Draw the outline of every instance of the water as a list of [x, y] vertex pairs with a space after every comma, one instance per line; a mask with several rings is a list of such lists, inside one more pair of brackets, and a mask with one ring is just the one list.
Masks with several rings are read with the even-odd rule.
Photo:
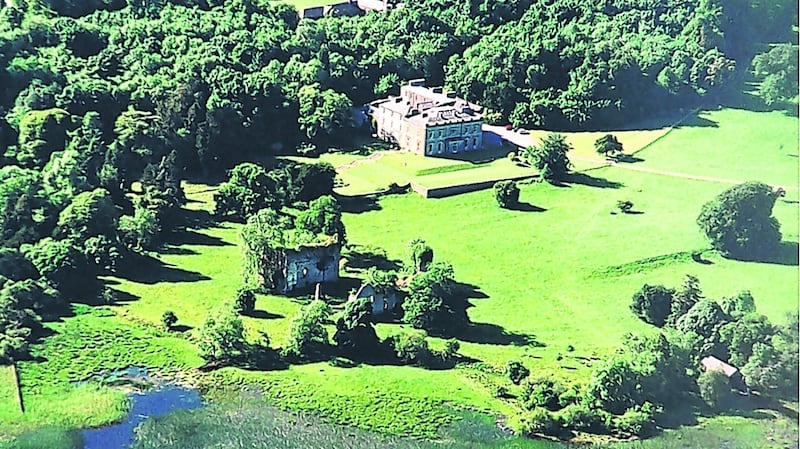
[[172, 384], [166, 384], [147, 391], [131, 393], [131, 409], [126, 419], [118, 424], [100, 428], [83, 430], [82, 434], [84, 441], [84, 449], [127, 449], [132, 445], [135, 436], [134, 429], [146, 419], [153, 417], [159, 417], [175, 411], [200, 408], [204, 405], [198, 391]]

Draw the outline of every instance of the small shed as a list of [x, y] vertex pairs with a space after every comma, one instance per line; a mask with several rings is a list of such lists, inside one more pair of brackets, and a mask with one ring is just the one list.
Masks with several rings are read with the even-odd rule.
[[722, 372], [728, 377], [731, 387], [736, 389], [741, 392], [749, 392], [749, 388], [747, 386], [743, 376], [739, 370], [735, 367], [713, 356], [706, 356], [701, 361], [701, 365], [704, 371], [715, 370]]
[[353, 301], [359, 298], [368, 298], [372, 305], [372, 315], [380, 315], [388, 311], [393, 311], [401, 303], [399, 293], [393, 289], [386, 291], [377, 290], [372, 286], [367, 283], [363, 283], [360, 287], [354, 294], [350, 295], [349, 300]]

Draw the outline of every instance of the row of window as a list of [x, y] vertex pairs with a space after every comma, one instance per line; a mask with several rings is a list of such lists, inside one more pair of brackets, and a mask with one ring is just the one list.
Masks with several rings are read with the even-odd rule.
[[[442, 154], [445, 148], [443, 142], [439, 142], [438, 144], [428, 143], [427, 148], [426, 154], [434, 154], [434, 150], [436, 150], [436, 154]], [[470, 138], [465, 138], [463, 142], [463, 147], [465, 150], [474, 149], [478, 149], [478, 138], [472, 138], [472, 145], [470, 146]], [[454, 153], [458, 151], [458, 142], [454, 141], [450, 141], [448, 147], [449, 145], [448, 151]]]
[[[449, 135], [452, 136], [458, 135], [460, 130], [463, 134], [477, 133], [481, 131], [481, 125], [479, 124], [477, 125], [465, 125], [461, 130], [457, 127], [449, 128]], [[428, 131], [428, 138], [437, 138], [446, 137], [448, 133], [445, 132], [448, 130], [442, 129], [438, 129], [436, 130]]]

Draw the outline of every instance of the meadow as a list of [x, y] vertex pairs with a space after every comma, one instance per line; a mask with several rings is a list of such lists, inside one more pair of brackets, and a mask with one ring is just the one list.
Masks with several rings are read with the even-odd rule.
[[[457, 280], [472, 287], [469, 329], [459, 334], [462, 355], [481, 362], [444, 370], [363, 364], [345, 369], [322, 361], [268, 372], [226, 368], [201, 376], [190, 369], [201, 364], [190, 339], [208, 310], [231, 298], [239, 284], [238, 224], [205, 225], [174, 234], [170, 244], [137, 271], [105, 279], [123, 299], [115, 304], [94, 309], [78, 308], [75, 316], [51, 325], [56, 334], [35, 347], [38, 361], [20, 363], [24, 394], [31, 413], [17, 417], [5, 403], [8, 396], [0, 386], [0, 437], [45, 424], [79, 426], [106, 423], [125, 410], [124, 397], [108, 388], [74, 384], [100, 371], [136, 365], [192, 378], [210, 392], [228, 386], [257, 385], [268, 402], [280, 408], [310, 412], [329, 422], [388, 434], [440, 438], [441, 429], [456, 425], [467, 411], [499, 416], [514, 414], [516, 404], [493, 396], [496, 385], [512, 387], [501, 373], [508, 359], [520, 359], [537, 375], [551, 375], [568, 382], [585, 382], [595, 362], [615, 350], [626, 332], [642, 333], [654, 331], [629, 312], [630, 296], [644, 283], [678, 286], [686, 273], [698, 276], [705, 296], [716, 299], [749, 288], [761, 313], [780, 323], [785, 313], [798, 309], [798, 190], [792, 189], [776, 203], [774, 214], [782, 224], [785, 251], [769, 262], [730, 261], [705, 250], [706, 263], [695, 263], [690, 253], [708, 248], [694, 221], [702, 205], [729, 185], [626, 169], [621, 164], [576, 173], [561, 186], [533, 182], [522, 186], [520, 210], [498, 209], [490, 190], [429, 201], [414, 193], [383, 196], [371, 210], [345, 214], [351, 258], [367, 254], [399, 263], [411, 238], [422, 237], [434, 248], [436, 259], [453, 263]], [[679, 127], [638, 153], [634, 166], [714, 177], [755, 179], [797, 187], [797, 119], [781, 114], [724, 109], [699, 115], [716, 126], [688, 125]], [[653, 448], [685, 447], [685, 438], [707, 447], [773, 447], [767, 440], [768, 432], [778, 443], [796, 441], [797, 426], [780, 419], [759, 421], [735, 415], [703, 419], [699, 427], [666, 432], [653, 440], [618, 447]], [[266, 331], [276, 347], [287, 339], [289, 322], [306, 299], [259, 295], [254, 316], [243, 318], [249, 332]], [[212, 206], [213, 186], [189, 185], [187, 208], [202, 217]], [[161, 314], [168, 309], [178, 314], [180, 330], [168, 333], [159, 329]], [[346, 260], [342, 274], [345, 285], [357, 285], [359, 272]], [[635, 214], [610, 214], [618, 199], [633, 201]], [[401, 331], [403, 324], [379, 324], [382, 337]], [[724, 149], [735, 150], [736, 157], [725, 157]]]

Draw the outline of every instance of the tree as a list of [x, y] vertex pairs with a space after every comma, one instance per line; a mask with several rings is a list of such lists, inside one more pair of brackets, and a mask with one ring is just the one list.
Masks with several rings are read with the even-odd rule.
[[730, 257], [747, 259], [762, 258], [771, 256], [781, 241], [780, 224], [772, 215], [772, 209], [779, 194], [769, 186], [759, 182], [751, 181], [727, 189], [714, 199], [703, 206], [697, 221], [700, 228], [710, 241], [713, 248]]
[[505, 208], [512, 208], [518, 204], [520, 191], [515, 181], [499, 181], [494, 184], [494, 192], [495, 198], [500, 207]]
[[738, 319], [748, 314], [755, 313], [756, 309], [755, 301], [749, 290], [744, 290], [739, 292], [735, 295], [730, 297], [725, 297], [721, 302], [721, 307], [723, 311], [734, 319]]
[[434, 256], [433, 249], [427, 245], [425, 241], [419, 238], [416, 238], [409, 242], [409, 259], [415, 272], [425, 271], [432, 262]]
[[516, 360], [509, 360], [506, 365], [505, 371], [507, 376], [515, 385], [519, 385], [524, 379], [530, 375], [530, 370], [521, 363], [523, 362]]
[[89, 238], [93, 236], [115, 236], [117, 229], [117, 222], [119, 213], [108, 191], [101, 189], [96, 189], [89, 192], [84, 192], [74, 197], [73, 199], [59, 215], [56, 233], [56, 237], [72, 239], [77, 245], [82, 245]]
[[772, 338], [776, 333], [776, 329], [765, 316], [753, 313], [742, 316], [738, 320], [722, 325], [719, 331], [720, 341], [727, 349], [729, 356], [728, 362], [735, 366], [740, 367], [745, 365], [752, 354], [753, 348], [757, 343], [766, 344], [771, 344]]
[[652, 285], [644, 284], [642, 288], [633, 295], [630, 310], [637, 316], [644, 321], [659, 327], [663, 327], [671, 312], [674, 290], [668, 288], [662, 285]]
[[316, 140], [332, 135], [350, 125], [352, 103], [345, 95], [330, 89], [322, 90], [318, 84], [314, 84], [301, 87], [297, 94], [299, 106], [299, 115], [298, 122], [300, 129], [309, 139]]
[[169, 310], [162, 313], [161, 321], [164, 326], [166, 330], [171, 330], [173, 326], [177, 323], [178, 319], [174, 312]]
[[61, 291], [66, 292], [82, 291], [91, 286], [91, 282], [87, 282], [87, 278], [94, 278], [95, 270], [88, 262], [84, 254], [80, 251], [68, 240], [55, 240], [49, 237], [39, 240], [35, 245], [22, 245], [21, 250], [26, 257], [36, 267], [37, 271]]
[[248, 287], [240, 287], [236, 293], [234, 306], [237, 314], [249, 314], [253, 312], [255, 308], [256, 298], [254, 290]]
[[62, 109], [53, 108], [44, 110], [33, 110], [26, 113], [20, 122], [19, 135], [19, 150], [15, 156], [20, 165], [27, 168], [42, 167], [50, 159], [50, 155], [55, 151], [64, 149], [68, 140], [67, 133], [72, 127], [71, 117], [69, 113]]
[[364, 297], [346, 303], [342, 315], [336, 320], [336, 330], [333, 339], [340, 351], [351, 356], [363, 357], [375, 354], [380, 346], [380, 341], [370, 320], [372, 309], [372, 305], [369, 299]]
[[156, 243], [158, 235], [161, 230], [156, 212], [143, 207], [138, 202], [134, 202], [134, 216], [124, 215], [119, 218], [117, 233], [120, 241], [128, 248], [134, 250], [152, 249]]
[[538, 169], [543, 179], [551, 182], [563, 180], [568, 173], [572, 165], [568, 158], [568, 152], [572, 149], [571, 145], [566, 142], [566, 138], [560, 134], [554, 133], [546, 136], [539, 145], [528, 147], [523, 151], [521, 157], [528, 165]]
[[594, 143], [595, 149], [597, 153], [607, 157], [613, 157], [618, 153], [622, 153], [623, 149], [623, 146], [615, 136], [611, 134], [607, 134], [597, 139]]
[[721, 370], [711, 369], [700, 374], [697, 383], [700, 393], [701, 398], [712, 410], [716, 410], [720, 409], [729, 397], [731, 393], [731, 389], [728, 377]]
[[269, 207], [274, 207], [278, 206], [275, 181], [269, 177], [264, 168], [252, 163], [241, 163], [231, 170], [229, 180], [221, 185], [218, 191], [214, 194], [215, 208], [215, 214], [222, 217], [232, 217], [242, 219], [246, 219], [260, 210]]
[[337, 201], [331, 196], [326, 195], [318, 198], [310, 202], [308, 209], [299, 213], [295, 220], [295, 226], [299, 229], [306, 231], [313, 234], [338, 235], [339, 241], [345, 241], [345, 228], [341, 218], [341, 208]]
[[687, 274], [683, 283], [682, 289], [674, 293], [671, 304], [671, 311], [667, 321], [667, 325], [674, 326], [678, 319], [691, 309], [696, 304], [703, 299], [702, 292], [699, 286], [699, 279], [694, 276]]
[[798, 95], [798, 67], [797, 46], [789, 44], [780, 44], [772, 46], [769, 50], [754, 57], [752, 64], [756, 77], [762, 79], [758, 91], [764, 102], [768, 105], [790, 100]]
[[408, 295], [403, 304], [404, 315], [403, 320], [418, 329], [437, 330], [437, 331], [457, 329], [468, 321], [466, 315], [466, 305], [464, 299], [456, 294], [452, 265], [442, 262], [430, 264], [427, 271], [417, 274], [410, 283], [408, 289]]
[[205, 318], [198, 332], [198, 345], [201, 357], [207, 361], [214, 361], [226, 359], [237, 359], [247, 354], [249, 346], [246, 341], [242, 321], [229, 309], [222, 308], [213, 312]]
[[624, 214], [630, 213], [633, 208], [634, 205], [632, 201], [626, 200], [618, 200], [617, 203], [617, 208]]
[[321, 300], [316, 300], [301, 308], [299, 312], [292, 321], [290, 327], [290, 334], [285, 349], [286, 353], [298, 357], [307, 357], [312, 356], [324, 351], [329, 344], [327, 329], [323, 326], [328, 321], [331, 311], [329, 306]]
[[696, 304], [685, 314], [677, 320], [675, 327], [678, 331], [686, 333], [693, 332], [704, 338], [703, 343], [699, 350], [705, 355], [709, 354], [717, 356], [719, 358], [725, 358], [725, 349], [721, 344], [719, 340], [719, 329], [731, 319], [726, 315], [714, 300], [704, 299]]

